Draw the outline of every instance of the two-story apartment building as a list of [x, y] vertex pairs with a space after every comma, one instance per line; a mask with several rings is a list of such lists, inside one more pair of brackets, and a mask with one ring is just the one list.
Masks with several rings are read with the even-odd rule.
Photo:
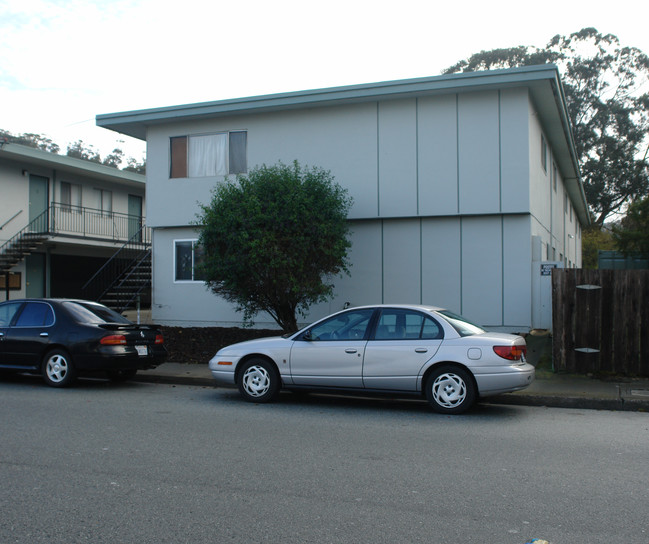
[[[355, 200], [349, 218], [352, 233], [351, 276], [338, 279], [334, 300], [311, 308], [309, 319], [318, 318], [347, 304], [422, 303], [445, 306], [495, 330], [520, 331], [550, 326], [548, 316], [547, 266], [581, 266], [581, 226], [589, 222], [564, 95], [557, 68], [547, 65], [323, 89], [99, 115], [96, 124], [147, 141], [147, 222], [153, 230], [153, 320], [165, 324], [196, 325], [239, 325], [242, 317], [230, 305], [210, 293], [193, 275], [194, 246], [197, 236], [195, 223], [199, 203], [208, 204], [213, 186], [257, 165], [294, 161], [328, 169]], [[274, 326], [267, 316], [258, 316], [259, 326]]]
[[[105, 277], [92, 278], [130, 239], [131, 243], [112, 263], [123, 268], [135, 255], [150, 252], [148, 234], [144, 227], [145, 179], [143, 175], [124, 171], [87, 161], [55, 154], [0, 140], [0, 299], [49, 296], [60, 297], [98, 298], [108, 285]], [[103, 275], [119, 276], [118, 268], [114, 267]], [[145, 287], [141, 293], [149, 298], [149, 289]]]

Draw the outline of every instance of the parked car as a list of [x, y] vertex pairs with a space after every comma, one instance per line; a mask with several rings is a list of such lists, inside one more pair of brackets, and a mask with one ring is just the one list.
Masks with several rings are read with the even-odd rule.
[[526, 361], [526, 342], [522, 336], [488, 332], [458, 315], [438, 307], [402, 305], [380, 305], [347, 309], [327, 317], [289, 336], [251, 340], [223, 348], [210, 360], [209, 367], [214, 378], [221, 384], [236, 385], [245, 400], [260, 403], [273, 400], [281, 389], [333, 390], [338, 392], [408, 394], [424, 396], [436, 412], [454, 414], [465, 412], [480, 397], [524, 389], [534, 381], [535, 368]]
[[0, 368], [6, 371], [33, 372], [41, 373], [47, 384], [54, 387], [63, 387], [71, 385], [79, 374], [104, 372], [113, 380], [120, 381], [133, 377], [138, 369], [153, 368], [164, 362], [167, 353], [159, 326], [135, 324], [106, 306], [90, 301], [66, 299], [17, 299], [0, 303]]

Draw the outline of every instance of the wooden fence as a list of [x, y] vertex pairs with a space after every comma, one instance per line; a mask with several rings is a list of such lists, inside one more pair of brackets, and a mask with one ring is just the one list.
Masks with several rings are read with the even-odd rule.
[[649, 270], [610, 270], [554, 269], [552, 277], [553, 329], [553, 362], [555, 370], [578, 373], [618, 374], [630, 376], [649, 376]]

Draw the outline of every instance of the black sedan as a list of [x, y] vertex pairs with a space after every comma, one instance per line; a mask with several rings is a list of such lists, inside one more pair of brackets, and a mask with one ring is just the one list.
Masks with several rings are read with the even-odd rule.
[[153, 368], [164, 362], [167, 352], [160, 329], [155, 325], [133, 323], [116, 312], [98, 303], [83, 300], [63, 299], [16, 299], [0, 303], [0, 369], [11, 371], [41, 373], [47, 384], [54, 387], [64, 387], [72, 384], [78, 375], [103, 372], [110, 378], [118, 381], [133, 377], [139, 369]]

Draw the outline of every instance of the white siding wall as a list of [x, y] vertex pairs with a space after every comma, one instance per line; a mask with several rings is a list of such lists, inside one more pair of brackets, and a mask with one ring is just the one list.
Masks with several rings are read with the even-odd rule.
[[[148, 138], [148, 224], [158, 227], [186, 227], [179, 229], [159, 229], [155, 236], [154, 319], [162, 323], [232, 323], [241, 317], [208, 293], [202, 285], [173, 283], [173, 239], [189, 234], [188, 224], [196, 219], [197, 202], [208, 203], [216, 179], [169, 179], [169, 136], [229, 130], [248, 130], [248, 166], [294, 160], [331, 170], [337, 181], [348, 189], [355, 202], [350, 216], [352, 229], [351, 276], [336, 281], [336, 297], [332, 302], [312, 307], [309, 321], [341, 308], [345, 302], [358, 304], [417, 302], [446, 306], [495, 329], [524, 330], [531, 320], [531, 230], [543, 230], [550, 219], [547, 209], [530, 216], [538, 199], [546, 199], [549, 182], [538, 172], [530, 179], [539, 166], [540, 133], [525, 89], [441, 96], [272, 113], [150, 128]], [[260, 317], [257, 324], [273, 326]]]
[[4, 225], [0, 231], [0, 245], [12, 237], [28, 223], [29, 217], [29, 177], [22, 175], [21, 165], [13, 162], [4, 161], [0, 163], [0, 175], [2, 196], [0, 199], [0, 226]]

